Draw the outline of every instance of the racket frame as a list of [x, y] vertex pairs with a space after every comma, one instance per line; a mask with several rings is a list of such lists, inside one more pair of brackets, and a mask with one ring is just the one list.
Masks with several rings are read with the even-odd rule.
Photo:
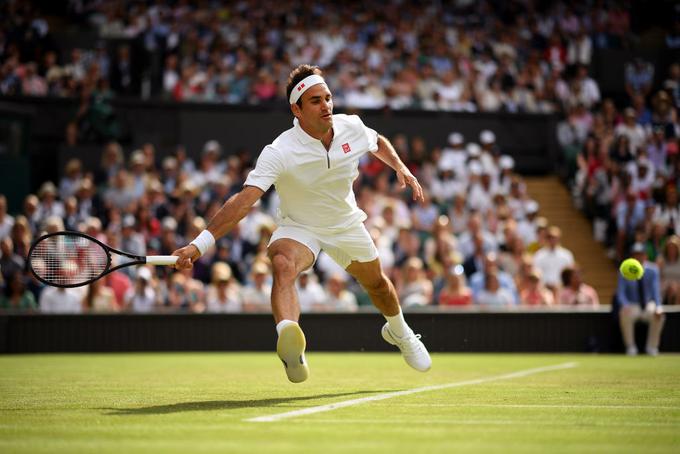
[[[81, 287], [89, 284], [113, 272], [122, 268], [137, 265], [147, 264], [146, 256], [140, 256], [128, 253], [109, 246], [95, 238], [82, 232], [72, 231], [60, 231], [47, 234], [40, 237], [35, 241], [29, 250], [27, 257], [27, 265], [32, 274], [41, 282], [52, 287], [69, 288]], [[31, 262], [31, 256], [36, 246], [42, 241], [54, 236], [75, 237], [82, 237], [95, 243], [101, 247], [107, 254], [107, 264], [102, 273], [97, 276], [86, 281], [73, 284], [60, 284], [48, 281], [39, 276], [33, 268]], [[112, 253], [132, 259], [132, 261], [128, 262], [112, 267], [112, 257]]]

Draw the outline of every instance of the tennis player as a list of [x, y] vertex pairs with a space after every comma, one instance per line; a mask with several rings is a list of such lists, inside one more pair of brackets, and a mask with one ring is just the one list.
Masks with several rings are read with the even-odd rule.
[[416, 370], [425, 372], [431, 368], [431, 361], [428, 351], [404, 320], [394, 286], [382, 271], [377, 249], [362, 222], [368, 217], [357, 205], [352, 185], [358, 174], [358, 161], [365, 153], [370, 152], [393, 169], [402, 188], [411, 187], [414, 200], [423, 200], [423, 191], [420, 184], [400, 159], [388, 139], [369, 128], [355, 115], [333, 114], [332, 95], [322, 76], [321, 70], [317, 66], [301, 65], [291, 72], [287, 85], [287, 94], [294, 119], [292, 128], [284, 132], [262, 151], [255, 167], [249, 174], [241, 191], [227, 200], [202, 232], [188, 245], [174, 252], [179, 257], [176, 268], [186, 269], [241, 220], [270, 187], [274, 184], [280, 198], [280, 219], [267, 248], [273, 269], [272, 309], [278, 335], [277, 352], [284, 365], [289, 381], [297, 383], [308, 379], [309, 371], [304, 353], [306, 345], [305, 336], [298, 323], [300, 312], [295, 286], [296, 278], [315, 263], [322, 249], [360, 283], [387, 321], [380, 332], [387, 342], [398, 347], [407, 363]]

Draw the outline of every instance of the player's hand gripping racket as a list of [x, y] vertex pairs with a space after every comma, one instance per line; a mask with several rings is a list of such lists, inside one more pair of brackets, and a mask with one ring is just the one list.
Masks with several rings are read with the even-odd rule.
[[[125, 267], [144, 264], [163, 265], [175, 265], [178, 256], [139, 256], [127, 253], [113, 248], [88, 235], [78, 232], [65, 231], [48, 234], [41, 237], [34, 243], [29, 252], [28, 257], [29, 268], [36, 278], [47, 285], [66, 288], [86, 285], [116, 270]], [[114, 256], [129, 258], [130, 261], [114, 266], [112, 262]]]

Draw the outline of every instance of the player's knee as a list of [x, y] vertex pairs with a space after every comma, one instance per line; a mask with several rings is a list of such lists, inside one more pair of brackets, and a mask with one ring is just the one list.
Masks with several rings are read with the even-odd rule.
[[295, 262], [285, 255], [280, 253], [272, 255], [271, 259], [274, 279], [280, 282], [293, 282], [296, 277]]
[[371, 295], [384, 295], [390, 293], [390, 283], [388, 279], [384, 275], [380, 275], [376, 277], [376, 278], [364, 281], [362, 284], [367, 293]]

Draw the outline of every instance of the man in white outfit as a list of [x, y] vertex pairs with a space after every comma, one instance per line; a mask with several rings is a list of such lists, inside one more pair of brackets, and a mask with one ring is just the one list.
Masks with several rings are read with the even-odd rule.
[[304, 355], [306, 340], [298, 323], [300, 311], [295, 284], [298, 275], [312, 266], [322, 249], [360, 283], [387, 321], [382, 330], [383, 339], [400, 349], [407, 363], [416, 370], [428, 371], [432, 363], [426, 348], [405, 322], [394, 286], [382, 271], [377, 250], [363, 223], [367, 216], [357, 205], [351, 185], [358, 175], [358, 161], [365, 153], [370, 152], [394, 169], [401, 187], [411, 186], [414, 200], [424, 200], [421, 185], [400, 159], [389, 140], [366, 127], [357, 115], [333, 115], [332, 96], [317, 66], [300, 65], [288, 76], [287, 91], [291, 110], [295, 118], [293, 127], [280, 135], [261, 152], [255, 168], [248, 176], [242, 190], [225, 202], [204, 231], [188, 245], [174, 252], [179, 257], [176, 267], [180, 269], [190, 268], [195, 260], [238, 223], [271, 186], [275, 185], [280, 201], [280, 218], [268, 246], [268, 254], [273, 266], [272, 308], [278, 334], [277, 352], [284, 365], [289, 380], [297, 383], [308, 379], [309, 371]]

